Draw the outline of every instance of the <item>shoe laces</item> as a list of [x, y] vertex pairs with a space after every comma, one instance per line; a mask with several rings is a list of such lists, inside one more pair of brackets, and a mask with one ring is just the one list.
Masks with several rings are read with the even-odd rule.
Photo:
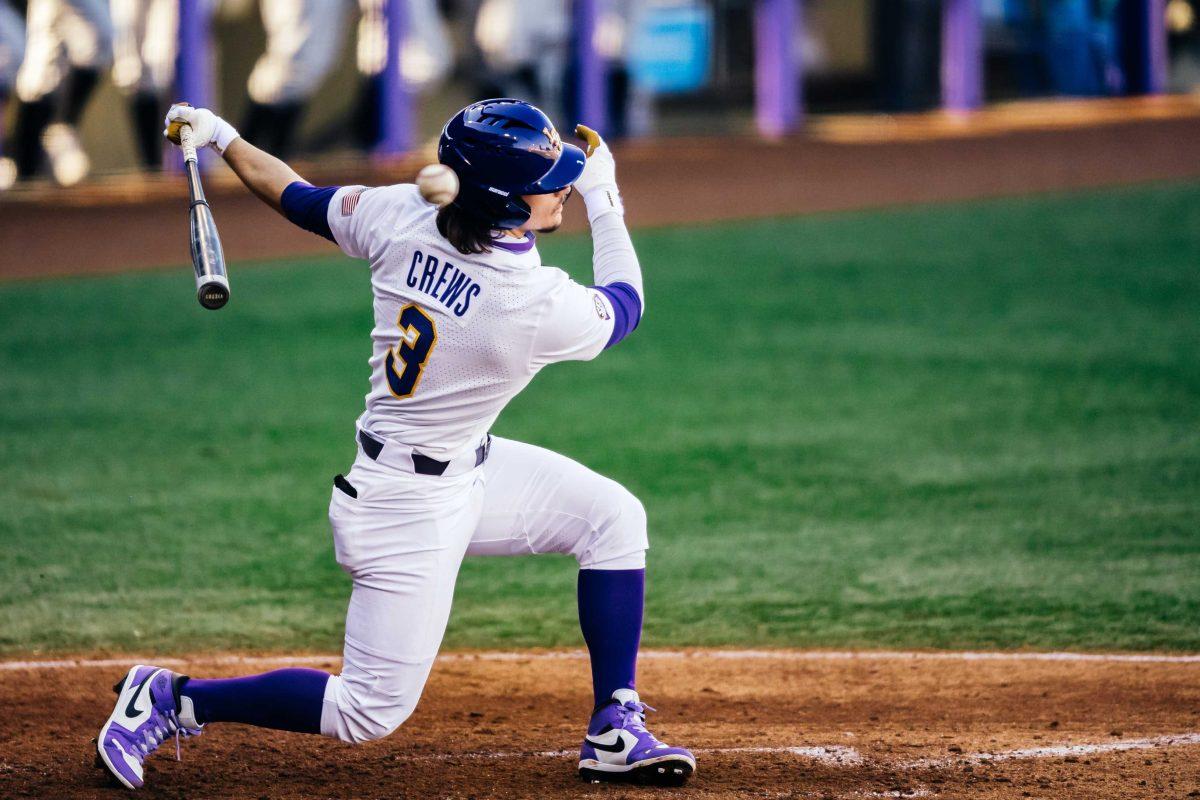
[[155, 710], [151, 720], [152, 724], [144, 729], [141, 741], [135, 743], [135, 747], [141, 751], [142, 760], [158, 748], [165, 740], [169, 736], [173, 734], [177, 761], [181, 761], [181, 751], [180, 738], [196, 736], [201, 733], [201, 728], [193, 729], [183, 726], [178, 719], [177, 712], [173, 710], [166, 712]]
[[645, 728], [645, 712], [657, 710], [641, 702], [632, 700], [616, 707], [619, 720], [619, 728], [633, 731], [647, 735], [656, 742], [658, 740]]

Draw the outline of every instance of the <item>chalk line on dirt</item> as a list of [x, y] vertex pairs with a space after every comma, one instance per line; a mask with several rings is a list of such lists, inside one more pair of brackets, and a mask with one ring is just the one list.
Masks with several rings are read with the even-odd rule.
[[[848, 766], [863, 763], [863, 758], [855, 748], [838, 745], [821, 746], [693, 748], [693, 752], [698, 755], [754, 754], [789, 755], [817, 762]], [[425, 753], [400, 756], [403, 760], [412, 761], [496, 760], [536, 757], [557, 759], [578, 756], [579, 750], [560, 750], [528, 753], [499, 751], [456, 753]]]
[[[848, 767], [872, 764], [910, 770], [942, 768], [961, 765], [1071, 757], [1183, 746], [1200, 745], [1200, 732], [1188, 732], [1178, 734], [1110, 742], [1069, 744], [957, 755], [949, 758], [926, 758], [897, 763], [864, 757], [856, 748], [839, 745], [773, 747], [765, 746], [694, 748], [693, 752], [700, 756], [748, 754], [789, 756], [833, 766]], [[577, 749], [534, 752], [498, 751], [454, 753], [417, 753], [400, 755], [403, 760], [416, 762], [425, 761], [451, 762], [459, 760], [502, 760], [526, 758], [558, 759], [578, 756]], [[892, 796], [879, 794], [871, 796]]]
[[[1071, 652], [971, 652], [870, 651], [722, 650], [677, 651], [665, 650], [648, 650], [641, 653], [639, 658], [651, 660], [690, 659], [774, 659], [788, 661], [874, 660], [885, 661], [905, 660], [962, 661], [1018, 661], [1055, 662], [1200, 664], [1200, 654], [1075, 653]], [[261, 656], [235, 655], [196, 656], [191, 658], [130, 656], [121, 658], [0, 661], [0, 671], [127, 667], [136, 663], [149, 663], [170, 667], [199, 662], [221, 665], [296, 664], [315, 665], [335, 663], [342, 657], [338, 654], [290, 656], [285, 654]], [[441, 663], [582, 660], [588, 657], [583, 650], [558, 651], [498, 651], [447, 653], [437, 656]]]
[[960, 764], [980, 764], [1006, 761], [1072, 757], [1180, 746], [1200, 745], [1200, 733], [1189, 732], [1171, 735], [1097, 743], [1086, 743], [1050, 746], [993, 752], [966, 754], [948, 758], [922, 759], [904, 763], [903, 767], [913, 769], [950, 766]]

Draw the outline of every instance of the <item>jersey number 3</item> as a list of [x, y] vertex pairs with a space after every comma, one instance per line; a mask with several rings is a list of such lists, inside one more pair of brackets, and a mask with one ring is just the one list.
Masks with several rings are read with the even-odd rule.
[[414, 394], [430, 355], [437, 341], [436, 323], [428, 314], [416, 305], [409, 304], [402, 309], [398, 319], [398, 325], [403, 336], [397, 345], [388, 351], [385, 363], [385, 371], [391, 393], [398, 399], [408, 398]]

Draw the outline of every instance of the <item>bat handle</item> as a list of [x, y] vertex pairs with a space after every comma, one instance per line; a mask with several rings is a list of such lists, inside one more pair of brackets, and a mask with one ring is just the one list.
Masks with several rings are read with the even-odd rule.
[[182, 124], [179, 129], [180, 143], [185, 162], [197, 163], [197, 154], [192, 127], [187, 124]]

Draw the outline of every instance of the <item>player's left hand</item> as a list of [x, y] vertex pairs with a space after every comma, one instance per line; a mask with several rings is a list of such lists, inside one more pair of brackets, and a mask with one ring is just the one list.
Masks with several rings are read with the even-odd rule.
[[586, 152], [587, 157], [583, 173], [575, 184], [575, 189], [586, 198], [588, 194], [594, 190], [602, 188], [616, 190], [615, 161], [610, 149], [597, 132], [583, 125], [577, 125], [575, 132], [577, 137], [585, 141], [587, 145]]

